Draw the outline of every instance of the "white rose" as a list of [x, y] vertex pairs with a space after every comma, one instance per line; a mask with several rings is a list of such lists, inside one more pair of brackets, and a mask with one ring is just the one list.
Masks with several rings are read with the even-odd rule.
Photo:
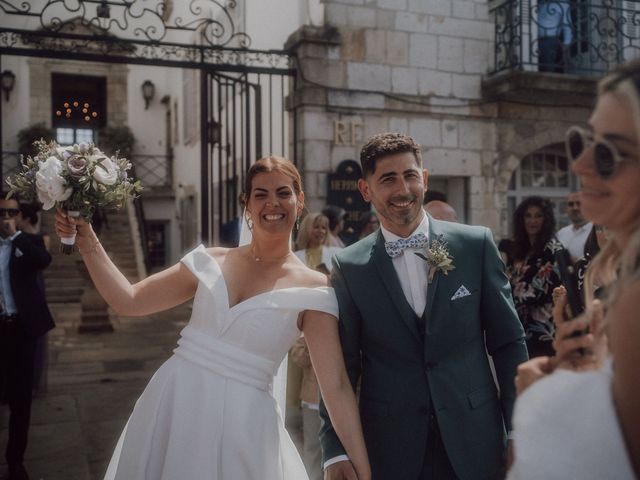
[[49, 157], [44, 161], [39, 163], [39, 168], [36, 174], [36, 185], [39, 200], [43, 203], [43, 209], [47, 210], [52, 208], [56, 202], [61, 202], [66, 200], [72, 195], [72, 188], [65, 188], [65, 179], [60, 175], [64, 169], [64, 166], [60, 160], [55, 157]]
[[103, 157], [102, 159], [98, 160], [93, 176], [97, 181], [106, 185], [111, 185], [115, 184], [118, 178], [118, 173], [119, 171], [117, 166], [112, 160], [107, 157]]

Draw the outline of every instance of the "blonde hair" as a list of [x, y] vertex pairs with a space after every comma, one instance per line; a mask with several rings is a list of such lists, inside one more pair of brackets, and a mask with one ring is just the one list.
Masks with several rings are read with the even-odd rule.
[[[640, 254], [640, 228], [636, 228], [628, 244], [623, 251], [615, 240], [607, 242], [606, 246], [597, 254], [587, 272], [585, 279], [585, 294], [587, 306], [592, 301], [596, 277], [602, 286], [609, 287], [606, 291], [607, 300], [610, 301], [616, 294], [615, 284], [619, 274], [626, 278], [630, 275], [637, 275], [638, 263], [638, 258]], [[640, 60], [634, 60], [618, 67], [600, 81], [598, 85], [598, 97], [610, 93], [618, 97], [626, 105], [630, 105], [636, 133], [636, 137], [640, 142]], [[640, 145], [637, 152], [640, 160]]]
[[327, 234], [325, 237], [324, 246], [328, 246], [330, 241], [329, 234], [329, 220], [323, 213], [309, 213], [304, 218], [301, 223], [296, 243], [298, 250], [305, 250], [309, 245], [311, 232], [316, 223], [316, 221], [321, 220], [325, 222], [327, 227]]

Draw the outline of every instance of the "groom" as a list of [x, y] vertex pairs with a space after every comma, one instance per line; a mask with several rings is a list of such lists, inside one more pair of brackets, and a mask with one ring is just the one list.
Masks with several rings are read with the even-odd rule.
[[[381, 222], [380, 231], [341, 251], [335, 256], [332, 281], [340, 307], [340, 335], [346, 366], [354, 389], [360, 379], [359, 403], [363, 428], [374, 480], [408, 480], [485, 479], [498, 478], [503, 469], [505, 448], [515, 396], [514, 378], [518, 364], [527, 359], [523, 330], [514, 309], [509, 283], [504, 273], [503, 265], [488, 229], [435, 220], [424, 213], [422, 207], [429, 172], [422, 168], [421, 147], [410, 137], [395, 133], [374, 135], [362, 149], [360, 157], [364, 178], [359, 181], [359, 188], [365, 200], [373, 203]], [[322, 404], [321, 411], [323, 422], [320, 434], [324, 458], [325, 480], [356, 479], [355, 475]], [[494, 362], [499, 391], [496, 387], [487, 356], [487, 350]]]

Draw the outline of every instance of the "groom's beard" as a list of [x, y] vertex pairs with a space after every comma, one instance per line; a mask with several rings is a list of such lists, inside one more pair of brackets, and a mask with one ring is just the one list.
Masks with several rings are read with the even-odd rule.
[[[379, 214], [394, 224], [403, 225], [408, 225], [416, 220], [422, 210], [422, 199], [418, 198], [418, 196], [412, 195], [413, 196], [396, 197], [392, 199], [381, 209], [376, 208]], [[403, 209], [394, 206], [394, 204], [400, 204], [407, 202], [413, 202], [407, 207]]]

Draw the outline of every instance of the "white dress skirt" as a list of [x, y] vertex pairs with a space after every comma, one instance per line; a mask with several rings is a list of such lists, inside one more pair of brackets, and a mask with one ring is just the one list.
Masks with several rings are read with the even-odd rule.
[[298, 314], [305, 310], [317, 310], [337, 316], [339, 306], [332, 288], [285, 288], [259, 294], [230, 308], [228, 301], [228, 292], [219, 264], [200, 245], [181, 260], [199, 280], [189, 324], [184, 328], [173, 356], [166, 361], [154, 375], [138, 400], [119, 440], [104, 480], [304, 480], [308, 478], [303, 464], [285, 428], [272, 391], [272, 384], [276, 371], [300, 333], [297, 327]]

